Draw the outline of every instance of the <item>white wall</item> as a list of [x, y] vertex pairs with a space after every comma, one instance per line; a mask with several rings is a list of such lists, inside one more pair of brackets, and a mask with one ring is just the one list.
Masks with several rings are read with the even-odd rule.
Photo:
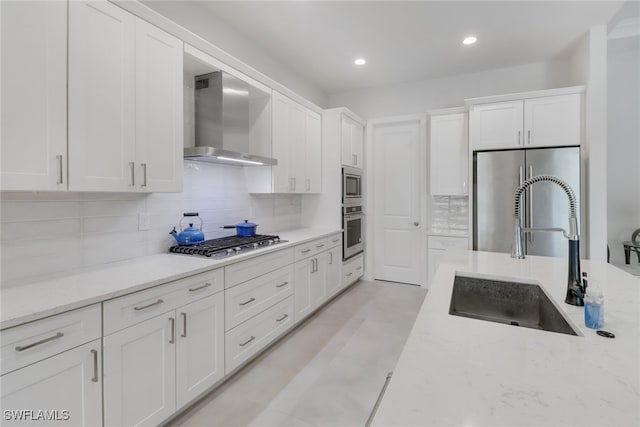
[[[610, 40], [608, 44], [608, 88], [607, 116], [608, 120], [607, 136], [608, 140], [607, 219], [608, 223], [607, 230], [612, 263], [624, 264], [624, 255], [621, 242], [630, 240], [632, 231], [640, 227], [640, 120], [640, 48], [640, 35], [632, 38]], [[632, 262], [638, 262], [636, 255], [632, 253]]]
[[321, 107], [325, 107], [327, 103], [327, 97], [321, 90], [310, 84], [288, 67], [276, 61], [257, 45], [235, 29], [222, 20], [202, 4], [196, 1], [168, 1], [149, 0], [143, 1], [145, 5], [223, 50], [267, 76]]
[[[17, 286], [50, 274], [68, 274], [73, 270], [148, 255], [166, 252], [175, 241], [168, 233], [180, 220], [184, 211], [198, 211], [204, 222], [203, 230], [207, 239], [233, 234], [236, 230], [220, 229], [223, 224], [237, 224], [246, 218], [258, 224], [257, 232], [261, 234], [301, 227], [301, 197], [297, 195], [248, 195], [243, 170], [239, 167], [189, 162], [185, 162], [184, 189], [182, 193], [168, 194], [105, 193], [1, 192], [1, 287]], [[138, 231], [138, 213], [151, 213], [151, 230]]]
[[535, 63], [474, 73], [451, 76], [382, 87], [359, 90], [329, 95], [328, 104], [331, 107], [345, 106], [364, 118], [373, 118], [418, 113], [432, 109], [463, 106], [463, 99], [469, 98], [559, 87], [570, 85], [569, 72], [569, 64], [567, 60], [560, 60], [552, 62]]

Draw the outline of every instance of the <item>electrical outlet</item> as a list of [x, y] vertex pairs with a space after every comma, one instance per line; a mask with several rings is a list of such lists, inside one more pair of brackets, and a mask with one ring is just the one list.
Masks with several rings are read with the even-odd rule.
[[151, 225], [150, 222], [150, 214], [148, 213], [139, 213], [139, 217], [138, 230], [141, 231], [149, 230]]

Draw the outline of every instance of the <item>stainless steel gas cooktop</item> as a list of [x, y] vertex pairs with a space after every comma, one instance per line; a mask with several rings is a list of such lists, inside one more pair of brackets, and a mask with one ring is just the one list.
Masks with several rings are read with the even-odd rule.
[[276, 235], [257, 235], [250, 237], [231, 236], [208, 240], [196, 245], [186, 246], [173, 246], [168, 250], [174, 253], [205, 256], [217, 259], [223, 259], [231, 256], [261, 248], [287, 242], [286, 240], [282, 240]]

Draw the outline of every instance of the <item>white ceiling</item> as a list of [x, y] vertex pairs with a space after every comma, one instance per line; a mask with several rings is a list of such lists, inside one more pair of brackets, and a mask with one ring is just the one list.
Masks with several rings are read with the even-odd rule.
[[[609, 21], [622, 5], [619, 1], [340, 1], [206, 1], [202, 3], [221, 19], [267, 51], [273, 58], [285, 65], [327, 94], [331, 94], [361, 88], [379, 86], [563, 58], [571, 52], [580, 37], [592, 25]], [[479, 41], [473, 46], [463, 46], [460, 41], [469, 34], [477, 35]], [[369, 62], [363, 67], [356, 67], [352, 61], [361, 55]]]

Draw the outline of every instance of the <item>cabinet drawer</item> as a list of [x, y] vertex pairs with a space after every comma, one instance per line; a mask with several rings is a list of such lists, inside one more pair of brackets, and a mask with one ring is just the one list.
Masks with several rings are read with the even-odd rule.
[[342, 272], [342, 281], [343, 287], [354, 282], [359, 279], [363, 275], [364, 271], [364, 257], [361, 255], [350, 260], [347, 263], [343, 264]]
[[289, 329], [293, 324], [294, 316], [293, 309], [294, 305], [292, 295], [284, 300], [235, 328], [225, 334], [225, 374], [227, 375]]
[[225, 288], [229, 288], [264, 274], [293, 263], [293, 249], [289, 248], [259, 256], [255, 258], [241, 262], [225, 267]]
[[299, 245], [295, 247], [295, 262], [300, 260], [317, 254], [322, 251], [326, 250], [328, 247], [327, 237], [323, 237], [325, 238], [316, 239], [310, 242]]
[[293, 266], [290, 265], [250, 280], [225, 291], [225, 330], [229, 330], [259, 313], [293, 293]]
[[208, 272], [199, 274], [117, 298], [104, 302], [104, 335], [107, 335], [176, 308], [176, 307], [224, 290], [224, 273], [222, 268]]
[[468, 249], [468, 238], [466, 237], [435, 236], [429, 236], [428, 241], [428, 249], [448, 249], [453, 248]]
[[0, 369], [2, 376], [6, 373], [62, 352], [101, 337], [101, 308], [99, 303], [93, 305], [0, 331], [1, 352]]
[[342, 233], [337, 233], [327, 237], [327, 248], [331, 248], [342, 245]]

